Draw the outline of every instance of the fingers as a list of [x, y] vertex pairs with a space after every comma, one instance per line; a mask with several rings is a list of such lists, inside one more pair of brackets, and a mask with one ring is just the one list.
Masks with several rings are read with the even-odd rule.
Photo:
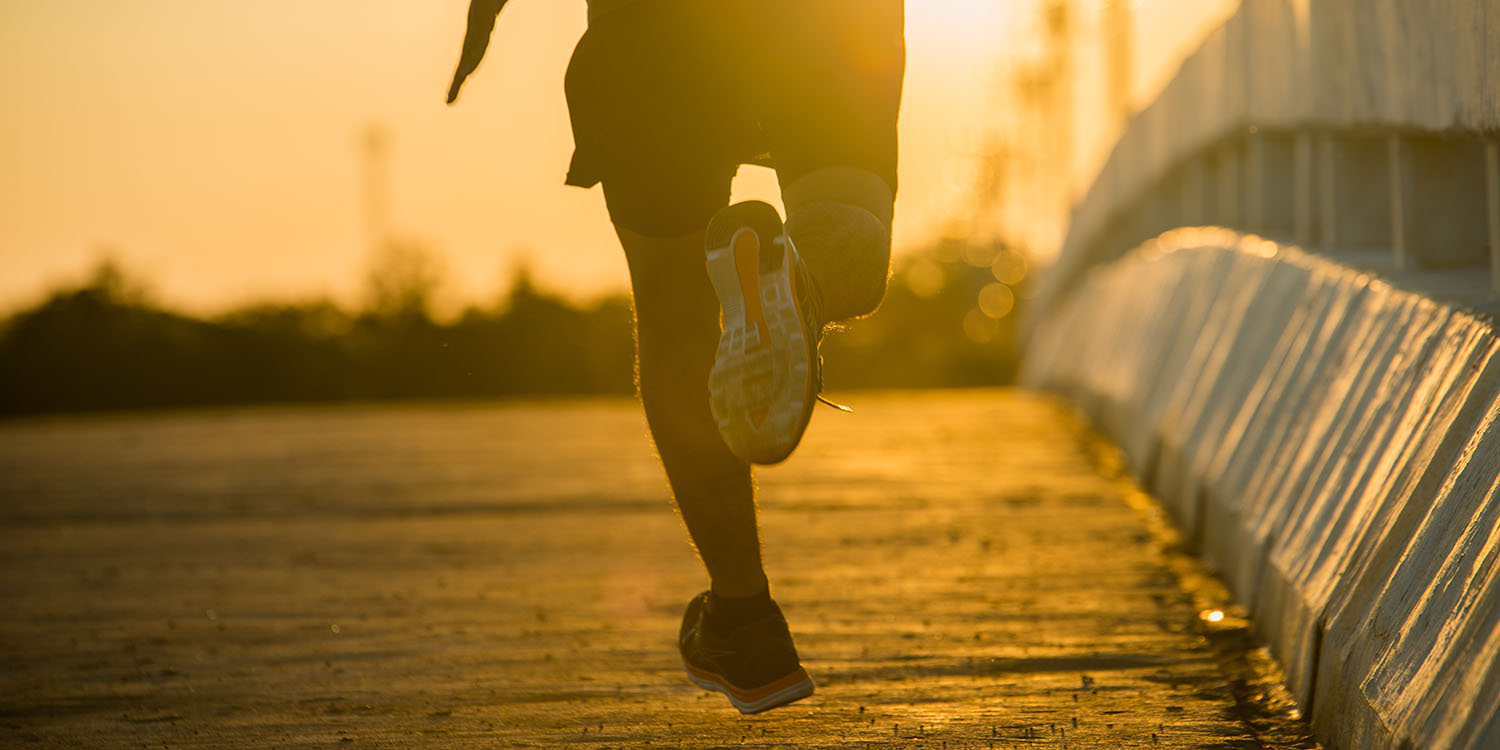
[[[482, 60], [487, 48], [489, 40], [489, 29], [485, 29], [477, 36], [475, 27], [471, 25], [465, 39], [461, 57], [456, 69], [448, 92], [447, 99], [448, 104], [454, 103], [464, 82], [475, 71]], [[493, 18], [489, 27], [493, 29]]]
[[456, 100], [463, 84], [470, 75], [476, 70], [485, 50], [482, 46], [476, 54], [472, 54], [466, 41], [464, 52], [455, 71], [447, 96], [447, 104], [453, 104]]
[[467, 21], [467, 26], [460, 59], [447, 95], [447, 104], [454, 103], [464, 82], [477, 68], [485, 55], [498, 14], [507, 0], [471, 0]]

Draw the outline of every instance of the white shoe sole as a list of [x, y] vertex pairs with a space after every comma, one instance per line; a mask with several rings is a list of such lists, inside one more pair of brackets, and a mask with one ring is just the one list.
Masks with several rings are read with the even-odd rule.
[[[793, 254], [776, 216], [777, 232], [769, 238], [770, 219], [776, 212], [766, 204], [738, 204], [715, 218], [717, 223], [742, 221], [740, 226], [710, 227], [709, 238], [728, 241], [707, 250], [707, 268], [721, 307], [723, 329], [709, 383], [711, 410], [727, 446], [740, 458], [750, 463], [773, 464], [784, 460], [796, 448], [806, 428], [816, 398], [813, 363], [816, 353], [808, 339], [806, 323], [798, 306]], [[762, 263], [765, 253], [774, 253], [778, 256]]]
[[685, 663], [684, 667], [689, 679], [703, 689], [720, 692], [726, 696], [734, 707], [744, 714], [756, 713], [780, 706], [810, 696], [815, 690], [814, 682], [801, 667], [795, 672], [781, 679], [755, 690], [743, 690], [730, 685], [719, 676], [696, 669]]

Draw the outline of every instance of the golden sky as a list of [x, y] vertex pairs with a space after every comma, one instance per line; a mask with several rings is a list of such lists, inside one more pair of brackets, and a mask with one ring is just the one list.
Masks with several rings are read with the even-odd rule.
[[[501, 18], [489, 56], [456, 107], [444, 107], [443, 97], [461, 40], [467, 0], [348, 0], [228, 2], [221, 0], [9, 0], [0, 11], [0, 312], [35, 302], [46, 289], [75, 280], [106, 253], [148, 280], [163, 301], [206, 312], [256, 298], [325, 294], [355, 302], [368, 252], [362, 191], [360, 134], [373, 122], [390, 134], [390, 223], [398, 234], [425, 242], [446, 260], [449, 298], [467, 301], [493, 300], [523, 256], [543, 283], [582, 296], [625, 286], [625, 268], [598, 194], [561, 184], [572, 148], [561, 80], [572, 46], [584, 27], [584, 0], [514, 0]], [[897, 218], [897, 252], [929, 241], [939, 226], [928, 199], [941, 185], [955, 132], [991, 116], [996, 66], [1035, 12], [1030, 0], [909, 0], [909, 60], [902, 120], [902, 185]], [[1140, 19], [1162, 27], [1138, 52], [1147, 82], [1228, 3], [1145, 0]], [[774, 198], [774, 175], [745, 167], [735, 197]]]

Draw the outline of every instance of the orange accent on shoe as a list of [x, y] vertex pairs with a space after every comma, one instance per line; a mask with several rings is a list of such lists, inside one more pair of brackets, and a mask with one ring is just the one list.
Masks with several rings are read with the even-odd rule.
[[734, 686], [721, 676], [712, 672], [684, 663], [684, 666], [688, 672], [702, 680], [713, 683], [721, 687], [725, 693], [742, 702], [751, 703], [761, 700], [777, 692], [810, 679], [805, 669], [799, 666], [795, 671], [781, 678], [754, 689], [745, 689]]
[[759, 286], [759, 239], [754, 231], [742, 230], [733, 239], [733, 251], [747, 323], [752, 323], [757, 327], [758, 339], [755, 349], [769, 347], [769, 331], [764, 315]]

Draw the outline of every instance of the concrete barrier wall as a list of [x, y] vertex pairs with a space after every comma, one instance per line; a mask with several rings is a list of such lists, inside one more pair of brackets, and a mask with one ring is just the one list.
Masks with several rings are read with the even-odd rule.
[[1122, 446], [1132, 464], [1216, 570], [1249, 608], [1256, 626], [1286, 670], [1291, 688], [1328, 748], [1500, 748], [1500, 345], [1493, 322], [1290, 247], [1222, 229], [1174, 230], [1089, 273], [1037, 323], [1022, 375], [1029, 384], [1067, 394]]
[[[1485, 246], [1500, 243], [1500, 208], [1491, 208], [1489, 242], [1484, 237], [1486, 180], [1497, 181], [1500, 122], [1500, 0], [1245, 0], [1226, 24], [1207, 37], [1156, 99], [1131, 121], [1097, 177], [1074, 210], [1065, 243], [1040, 295], [1045, 301], [1061, 296], [1088, 266], [1108, 260], [1170, 227], [1207, 222], [1328, 246], [1394, 249], [1404, 263], [1431, 267], [1492, 266], [1496, 288], [1500, 291], [1500, 248]], [[1500, 200], [1500, 185], [1490, 185], [1491, 204]], [[1463, 241], [1453, 242], [1451, 226], [1461, 226]], [[1407, 216], [1397, 216], [1393, 202], [1404, 202]]]

